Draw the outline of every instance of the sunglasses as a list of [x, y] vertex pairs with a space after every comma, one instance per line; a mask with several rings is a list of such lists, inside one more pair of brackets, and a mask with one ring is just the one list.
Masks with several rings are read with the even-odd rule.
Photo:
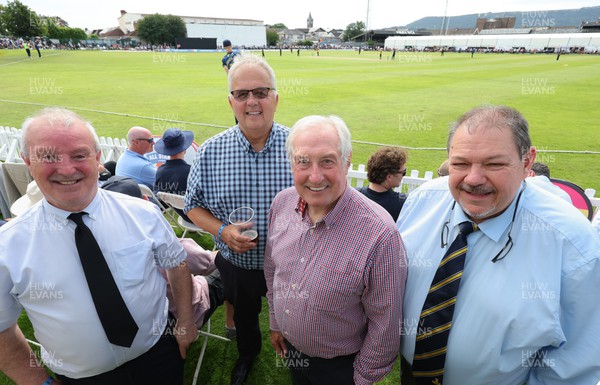
[[402, 174], [400, 175], [405, 176], [407, 172], [407, 169], [403, 169], [405, 170], [398, 171], [397, 174]]
[[141, 141], [146, 141], [151, 144], [155, 143], [154, 142], [154, 139], [152, 138], [147, 139], [145, 138], [137, 138], [139, 139], [135, 139]]
[[275, 89], [267, 87], [260, 87], [250, 90], [235, 90], [231, 91], [231, 94], [236, 101], [246, 101], [251, 92], [255, 99], [264, 99], [268, 97], [270, 91]]

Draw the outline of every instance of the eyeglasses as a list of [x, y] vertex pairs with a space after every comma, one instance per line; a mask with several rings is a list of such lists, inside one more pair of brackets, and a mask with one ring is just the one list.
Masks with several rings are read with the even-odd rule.
[[271, 90], [275, 90], [274, 88], [264, 87], [260, 87], [250, 90], [235, 90], [231, 91], [231, 94], [236, 101], [246, 101], [248, 98], [251, 92], [255, 99], [264, 99], [268, 97]]
[[152, 138], [147, 139], [145, 138], [137, 138], [139, 139], [135, 139], [141, 141], [146, 141], [151, 144], [154, 144], [154, 139]]
[[406, 167], [404, 170], [401, 170], [396, 173], [396, 174], [400, 174], [404, 177], [406, 175], [407, 171]]
[[[513, 244], [512, 236], [511, 235], [513, 226], [518, 208], [519, 202], [521, 198], [523, 192], [526, 187], [526, 182], [524, 181], [523, 186], [519, 192], [515, 205], [511, 222], [509, 226], [508, 237], [507, 241], [500, 251], [492, 258], [491, 262], [495, 263], [505, 258], [509, 253], [512, 250]], [[442, 229], [441, 236], [441, 248], [445, 248], [448, 244], [448, 235], [450, 230], [449, 228], [450, 218], [444, 224]], [[451, 209], [451, 213], [453, 211], [457, 201], [454, 201]]]

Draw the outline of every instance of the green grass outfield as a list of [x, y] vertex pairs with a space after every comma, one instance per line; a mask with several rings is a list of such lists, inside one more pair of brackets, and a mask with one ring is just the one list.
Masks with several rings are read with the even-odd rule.
[[[335, 51], [321, 50], [318, 58], [313, 51], [301, 51], [299, 57], [287, 50], [279, 57], [279, 51], [267, 51], [265, 55], [277, 74], [280, 99], [276, 120], [290, 126], [301, 117], [312, 114], [337, 114], [347, 122], [355, 141], [353, 163], [364, 163], [377, 146], [363, 142], [398, 145], [416, 148], [444, 148], [448, 124], [470, 108], [483, 103], [506, 104], [519, 109], [529, 121], [534, 144], [542, 151], [537, 159], [548, 163], [555, 177], [567, 179], [585, 188], [592, 187], [600, 192], [600, 110], [597, 106], [600, 87], [600, 56], [582, 55], [564, 55], [556, 62], [555, 55], [503, 54], [476, 54], [472, 60], [469, 54], [446, 53], [443, 57], [437, 53], [398, 53], [394, 62], [386, 52], [381, 61], [377, 52]], [[101, 136], [123, 137], [132, 125], [142, 125], [159, 135], [168, 127], [178, 126], [195, 132], [198, 143], [233, 124], [233, 115], [228, 104], [226, 76], [220, 65], [221, 53], [181, 53], [70, 51], [43, 51], [43, 59], [27, 59], [24, 50], [15, 51], [1, 50], [0, 55], [0, 125], [19, 127], [24, 119], [43, 105], [58, 105], [113, 113], [76, 110], [92, 122]], [[435, 170], [446, 154], [442, 150], [410, 150], [408, 169]], [[596, 154], [579, 154], [552, 152], [559, 150], [590, 151]]]
[[[554, 176], [600, 191], [600, 111], [597, 106], [600, 87], [600, 56], [564, 55], [557, 62], [554, 55], [475, 54], [473, 59], [467, 54], [398, 53], [394, 62], [386, 52], [381, 60], [376, 52], [332, 51], [321, 50], [318, 57], [311, 51], [301, 51], [300, 57], [287, 51], [267, 51], [265, 55], [277, 74], [280, 99], [276, 121], [290, 126], [301, 117], [312, 114], [335, 114], [343, 118], [351, 129], [354, 145], [353, 164], [364, 163], [378, 144], [398, 145], [421, 149], [410, 150], [408, 168], [434, 171], [445, 157], [445, 146], [448, 124], [469, 109], [482, 103], [507, 104], [520, 110], [529, 121], [534, 144], [541, 150], [538, 159], [548, 164]], [[27, 59], [24, 50], [14, 51], [0, 50], [0, 125], [19, 127], [26, 117], [46, 105], [71, 107], [91, 121], [100, 135], [123, 138], [132, 125], [143, 125], [159, 136], [168, 126], [193, 130], [198, 143], [234, 124], [234, 118], [228, 104], [226, 76], [220, 65], [221, 53], [200, 53], [103, 52], [95, 51], [43, 51], [43, 59]], [[219, 385], [228, 383], [229, 374], [237, 354], [234, 344], [210, 340], [199, 383]], [[261, 318], [263, 330], [263, 351], [248, 382], [249, 385], [290, 384], [286, 371], [277, 361], [268, 341], [266, 302]], [[223, 335], [223, 311], [221, 307], [213, 316], [214, 332]], [[399, 376], [397, 367], [381, 384], [399, 384]], [[194, 364], [186, 365], [186, 383], [190, 383]], [[24, 316], [20, 324], [31, 338], [32, 333]], [[198, 356], [198, 343], [189, 352], [192, 359]], [[556, 150], [588, 151], [588, 154], [564, 153]], [[0, 385], [12, 383], [0, 374]]]

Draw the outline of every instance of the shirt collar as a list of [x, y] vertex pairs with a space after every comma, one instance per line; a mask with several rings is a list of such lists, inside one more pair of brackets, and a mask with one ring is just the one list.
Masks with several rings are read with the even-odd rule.
[[[255, 152], [251, 144], [241, 131], [239, 125], [235, 125], [235, 134], [238, 139], [242, 145], [245, 149], [247, 153], [255, 153]], [[269, 135], [265, 144], [263, 148], [257, 153], [267, 152], [271, 146], [277, 133], [279, 130], [276, 130], [277, 125], [274, 121], [269, 134]]]
[[[340, 197], [336, 203], [332, 210], [327, 213], [320, 222], [313, 224], [316, 225], [322, 222], [328, 227], [336, 223], [351, 197], [352, 192], [353, 188], [351, 188], [347, 184], [344, 192]], [[308, 203], [299, 196], [297, 205], [295, 210], [304, 218], [308, 210]]]
[[[53, 219], [58, 221], [64, 224], [68, 223], [68, 217], [72, 212], [63, 210], [52, 205], [44, 198], [42, 204], [43, 208]], [[86, 212], [92, 220], [96, 220], [96, 214], [99, 209], [101, 197], [100, 197], [102, 189], [98, 189], [98, 190], [95, 196], [88, 206], [80, 211]]]

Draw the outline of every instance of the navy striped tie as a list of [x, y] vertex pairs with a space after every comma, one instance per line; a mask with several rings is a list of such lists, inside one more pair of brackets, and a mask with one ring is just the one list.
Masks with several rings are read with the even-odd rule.
[[459, 224], [459, 233], [443, 257], [434, 277], [420, 316], [419, 331], [416, 337], [415, 352], [412, 367], [412, 374], [418, 384], [438, 385], [443, 383], [444, 368], [448, 338], [450, 331], [455, 304], [467, 250], [467, 238], [470, 233], [478, 230], [477, 225], [468, 221]]

